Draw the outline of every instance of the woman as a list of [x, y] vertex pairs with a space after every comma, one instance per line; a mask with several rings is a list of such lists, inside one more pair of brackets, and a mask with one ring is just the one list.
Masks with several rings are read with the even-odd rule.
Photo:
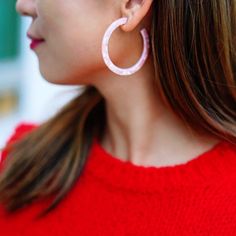
[[236, 50], [235, 46], [236, 28], [236, 0], [155, 0], [85, 0], [54, 1], [38, 0], [17, 0], [16, 7], [19, 13], [33, 19], [27, 35], [32, 39], [31, 47], [38, 56], [40, 72], [49, 83], [84, 86], [78, 88], [78, 96], [71, 101], [53, 117], [39, 125], [24, 123], [19, 124], [4, 149], [0, 182], [0, 198], [2, 206], [0, 225], [4, 235], [110, 235], [236, 235], [236, 153], [235, 100]]

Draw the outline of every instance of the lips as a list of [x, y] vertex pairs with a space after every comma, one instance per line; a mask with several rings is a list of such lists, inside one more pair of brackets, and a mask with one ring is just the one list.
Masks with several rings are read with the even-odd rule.
[[46, 40], [42, 39], [32, 39], [32, 41], [37, 42], [42, 42]]
[[34, 49], [35, 48], [40, 44], [46, 40], [32, 40], [30, 46], [31, 49]]
[[33, 49], [37, 47], [37, 46], [45, 41], [45, 39], [37, 37], [38, 36], [33, 36], [32, 34], [28, 33], [27, 34], [28, 38], [30, 38], [31, 39], [30, 48]]

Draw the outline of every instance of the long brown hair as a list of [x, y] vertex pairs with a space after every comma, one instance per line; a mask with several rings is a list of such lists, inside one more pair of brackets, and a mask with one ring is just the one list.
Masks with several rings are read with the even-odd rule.
[[[154, 86], [168, 106], [187, 124], [195, 131], [214, 135], [216, 137], [235, 143], [236, 139], [236, 129], [235, 125], [236, 117], [235, 105], [236, 95], [235, 85], [236, 65], [236, 0], [159, 0], [153, 2], [152, 10], [151, 41], [152, 53], [155, 70]], [[51, 196], [55, 197], [52, 203], [39, 216], [45, 215], [55, 207], [71, 189], [82, 173], [88, 152], [94, 137], [102, 138], [106, 122], [105, 107], [105, 101], [97, 89], [92, 86], [84, 86], [84, 91], [67, 104], [54, 116], [13, 144], [5, 148], [11, 151], [6, 159], [6, 166], [0, 176], [0, 201], [10, 213], [37, 200]]]

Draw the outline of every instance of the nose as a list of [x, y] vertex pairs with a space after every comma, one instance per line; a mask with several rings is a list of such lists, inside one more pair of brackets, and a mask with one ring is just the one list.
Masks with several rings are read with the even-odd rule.
[[27, 16], [36, 17], [37, 14], [36, 13], [35, 0], [17, 0], [16, 5], [16, 11], [22, 15]]

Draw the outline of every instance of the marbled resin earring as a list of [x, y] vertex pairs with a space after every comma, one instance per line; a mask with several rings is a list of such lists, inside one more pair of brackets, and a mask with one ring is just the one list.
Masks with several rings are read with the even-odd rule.
[[119, 75], [126, 76], [126, 75], [130, 75], [138, 71], [144, 64], [148, 56], [150, 47], [149, 42], [150, 42], [148, 34], [146, 29], [144, 27], [140, 32], [140, 33], [143, 39], [143, 50], [142, 54], [140, 58], [136, 64], [128, 68], [121, 68], [114, 65], [110, 58], [108, 46], [110, 38], [114, 30], [120, 26], [126, 23], [128, 19], [127, 17], [122, 17], [112, 23], [107, 29], [103, 37], [102, 44], [102, 53], [103, 59], [108, 68], [113, 72]]

